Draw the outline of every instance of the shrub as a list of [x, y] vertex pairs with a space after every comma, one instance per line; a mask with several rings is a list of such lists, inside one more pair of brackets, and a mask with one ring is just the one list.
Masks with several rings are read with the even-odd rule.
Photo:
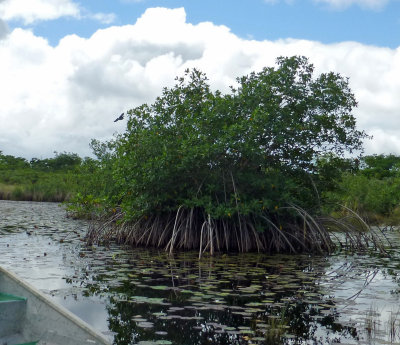
[[355, 129], [355, 119], [351, 112], [356, 103], [348, 85], [348, 80], [335, 73], [328, 73], [313, 77], [313, 67], [305, 57], [278, 58], [276, 68], [271, 67], [238, 79], [238, 86], [225, 95], [218, 91], [212, 92], [205, 75], [197, 70], [187, 71], [174, 87], [164, 90], [152, 105], [145, 104], [129, 111], [129, 117], [126, 132], [116, 138], [112, 174], [114, 188], [108, 196], [123, 210], [118, 220], [126, 225], [123, 230], [118, 232], [120, 239], [132, 243], [184, 248], [214, 247], [246, 251], [257, 248], [272, 251], [294, 251], [319, 249], [329, 247], [329, 241], [303, 210], [316, 216], [319, 203], [319, 191], [333, 179], [328, 173], [335, 164], [335, 160], [325, 161], [325, 170], [320, 169], [318, 159], [324, 152], [331, 152], [341, 158], [346, 151], [360, 150], [365, 133]]

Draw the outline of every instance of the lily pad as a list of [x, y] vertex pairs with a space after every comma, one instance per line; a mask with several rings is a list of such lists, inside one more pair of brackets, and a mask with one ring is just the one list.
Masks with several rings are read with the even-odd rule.
[[150, 286], [151, 289], [158, 290], [167, 290], [170, 288], [167, 286], [161, 285], [159, 286]]

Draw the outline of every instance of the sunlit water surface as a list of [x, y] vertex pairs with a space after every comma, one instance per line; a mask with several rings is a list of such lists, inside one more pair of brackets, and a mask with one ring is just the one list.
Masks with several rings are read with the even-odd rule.
[[400, 261], [398, 250], [400, 240], [397, 231], [391, 230], [386, 233], [392, 245], [392, 258], [385, 258], [378, 255], [347, 255], [343, 253], [328, 257], [312, 257], [305, 255], [286, 255], [234, 254], [198, 259], [198, 253], [178, 253], [172, 258], [161, 250], [131, 249], [114, 245], [109, 248], [86, 246], [83, 240], [88, 223], [67, 218], [64, 209], [53, 203], [43, 203], [0, 201], [0, 265], [8, 268], [107, 336], [116, 344], [162, 345], [223, 344], [400, 344]]

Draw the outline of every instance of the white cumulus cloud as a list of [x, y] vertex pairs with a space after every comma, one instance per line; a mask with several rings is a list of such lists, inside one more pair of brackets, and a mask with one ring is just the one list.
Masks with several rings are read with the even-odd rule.
[[78, 17], [80, 14], [80, 8], [76, 3], [70, 0], [28, 0], [30, 1], [22, 0], [5, 0], [0, 3], [0, 18], [7, 21], [15, 19], [17, 20], [21, 20], [27, 25], [39, 20], [51, 20], [66, 16]]
[[335, 71], [350, 77], [350, 84], [359, 103], [355, 113], [360, 127], [376, 137], [365, 145], [368, 153], [394, 152], [400, 154], [400, 123], [399, 119], [400, 105], [400, 50], [370, 46], [354, 42], [346, 42], [328, 45], [313, 41], [288, 39], [275, 41], [244, 40], [235, 35], [225, 26], [218, 26], [210, 22], [203, 22], [195, 25], [187, 22], [185, 9], [152, 8], [147, 10], [133, 25], [115, 26], [100, 30], [87, 39], [74, 35], [65, 36], [54, 48], [47, 41], [24, 29], [15, 29], [0, 40], [0, 150], [6, 153], [28, 157], [49, 156], [55, 151], [69, 151], [85, 155], [90, 153], [88, 145], [91, 138], [108, 139], [115, 132], [124, 130], [124, 122], [112, 122], [121, 112], [146, 102], [152, 102], [160, 93], [163, 87], [173, 85], [175, 76], [180, 76], [186, 68], [196, 67], [207, 73], [213, 88], [227, 92], [237, 77], [274, 64], [277, 56], [306, 55], [315, 64], [317, 73]]

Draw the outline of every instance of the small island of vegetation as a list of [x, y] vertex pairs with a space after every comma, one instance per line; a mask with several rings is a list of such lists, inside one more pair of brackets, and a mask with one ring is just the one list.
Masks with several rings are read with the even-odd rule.
[[[400, 157], [392, 155], [359, 156], [366, 133], [357, 129], [353, 110], [357, 105], [347, 79], [333, 72], [314, 75], [314, 68], [306, 57], [277, 58], [277, 66], [241, 77], [228, 93], [212, 91], [205, 74], [195, 69], [187, 72], [150, 105], [144, 104], [127, 112], [128, 120], [125, 132], [108, 142], [92, 141], [91, 146], [97, 159], [83, 158], [71, 153], [56, 154], [55, 158], [27, 161], [22, 158], [0, 155], [0, 196], [4, 199], [48, 201], [69, 201], [68, 211], [74, 216], [100, 220], [87, 235], [90, 242], [114, 240], [131, 245], [162, 247], [169, 251], [177, 249], [208, 251], [212, 254], [217, 251], [310, 252], [330, 252], [334, 246], [328, 231], [340, 224], [327, 215], [342, 216], [351, 209], [377, 223], [398, 223], [399, 207]], [[345, 158], [349, 153], [357, 158]]]

